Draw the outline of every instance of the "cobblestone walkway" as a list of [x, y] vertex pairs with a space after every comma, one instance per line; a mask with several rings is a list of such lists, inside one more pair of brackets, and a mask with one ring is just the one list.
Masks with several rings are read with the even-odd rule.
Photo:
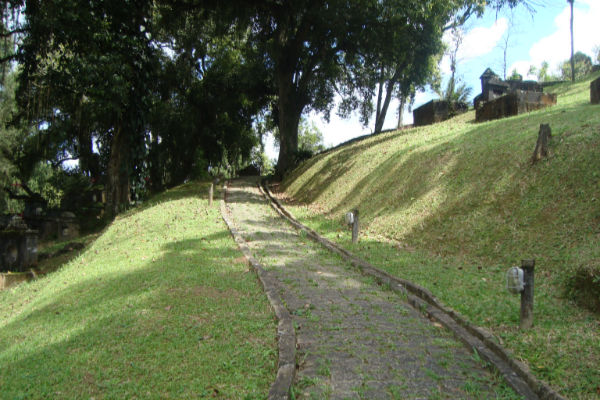
[[433, 324], [405, 303], [400, 296], [377, 285], [371, 280], [363, 276], [340, 258], [327, 252], [298, 233], [275, 213], [261, 195], [254, 178], [234, 180], [228, 190], [227, 203], [236, 225], [251, 250], [267, 271], [274, 274], [281, 284], [281, 295], [294, 320], [297, 336], [297, 375], [294, 387], [295, 398], [338, 399], [436, 399], [497, 398], [497, 378], [483, 368], [478, 359], [442, 328]]

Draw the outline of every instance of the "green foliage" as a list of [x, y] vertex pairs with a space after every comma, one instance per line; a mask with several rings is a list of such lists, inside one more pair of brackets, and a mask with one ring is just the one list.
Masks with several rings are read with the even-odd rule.
[[[360, 112], [361, 121], [366, 127], [374, 110], [376, 111], [375, 132], [380, 131], [392, 96], [410, 98], [415, 91], [431, 81], [431, 77], [435, 75], [437, 61], [443, 50], [441, 38], [443, 28], [450, 20], [453, 13], [457, 11], [457, 5], [449, 2], [427, 1], [427, 7], [408, 7], [395, 1], [384, 1], [373, 7], [374, 21], [366, 23], [371, 29], [362, 35], [354, 52], [344, 56], [348, 65], [342, 77], [343, 84], [341, 88], [343, 96], [339, 111], [340, 115], [347, 116], [357, 108]], [[420, 21], [416, 26], [409, 21]], [[376, 96], [377, 104], [372, 103]]]
[[[592, 62], [591, 57], [579, 51], [573, 55], [575, 70], [575, 79], [577, 80], [581, 79], [590, 73], [592, 68]], [[571, 67], [570, 60], [564, 60], [560, 66], [561, 76], [563, 80], [571, 80]]]
[[[150, 190], [157, 190], [185, 181], [197, 165], [234, 170], [248, 161], [252, 150], [260, 139], [252, 129], [254, 117], [268, 108], [282, 135], [278, 170], [283, 173], [298, 148], [298, 127], [302, 113], [313, 109], [329, 115], [336, 91], [346, 94], [346, 109], [369, 108], [368, 98], [377, 82], [381, 88], [385, 78], [394, 83], [385, 88], [391, 93], [398, 89], [405, 100], [431, 75], [431, 57], [441, 49], [441, 35], [455, 12], [464, 12], [463, 17], [482, 13], [483, 3], [474, 0], [446, 1], [363, 0], [350, 2], [342, 0], [317, 4], [308, 0], [295, 1], [293, 6], [278, 1], [252, 2], [204, 2], [191, 6], [179, 2], [140, 0], [78, 2], [73, 0], [48, 1], [12, 0], [3, 4], [3, 32], [8, 38], [9, 12], [22, 12], [21, 17], [12, 19], [19, 35], [17, 60], [21, 66], [18, 91], [19, 117], [27, 133], [18, 141], [21, 148], [14, 166], [24, 181], [38, 161], [48, 161], [58, 167], [66, 158], [77, 158], [82, 172], [104, 184], [107, 191], [107, 212], [110, 216], [128, 204], [131, 193], [136, 200]], [[519, 2], [500, 0], [490, 3], [497, 6]], [[198, 160], [197, 149], [201, 149], [204, 160]], [[372, 65], [379, 67], [375, 76]]]
[[[52, 167], [48, 162], [39, 162], [35, 167], [31, 176], [27, 184], [32, 191], [41, 195], [49, 208], [59, 208], [66, 194], [71, 194], [78, 193], [79, 189], [80, 188], [70, 191], [68, 186], [59, 184], [57, 184], [57, 181], [68, 172]], [[72, 207], [70, 210], [74, 210]]]
[[82, 4], [69, 0], [37, 3], [23, 0], [3, 4], [5, 10], [21, 10], [18, 60], [21, 65], [18, 96], [20, 121], [31, 131], [17, 141], [20, 148], [13, 162], [15, 172], [25, 181], [38, 161], [48, 161], [57, 166], [66, 158], [78, 159], [81, 172], [106, 185], [109, 214], [124, 207], [130, 198], [140, 200], [150, 189], [157, 190], [177, 184], [221, 165], [237, 166], [241, 160], [247, 160], [257, 141], [251, 129], [252, 118], [266, 103], [264, 94], [268, 87], [263, 78], [265, 73], [255, 49], [247, 45], [247, 31], [227, 28], [225, 18], [206, 11], [217, 6], [208, 4], [196, 13], [168, 2], [130, 0], [119, 2], [95, 0]]
[[536, 75], [538, 82], [546, 82], [559, 80], [561, 78], [558, 76], [556, 76], [549, 73], [549, 65], [547, 61], [543, 61], [539, 69], [535, 65], [531, 65], [528, 73], [532, 75]]
[[250, 164], [256, 167], [261, 173], [261, 175], [266, 176], [272, 175], [275, 171], [275, 166], [272, 160], [269, 159], [266, 153], [258, 148], [254, 148], [250, 160]]
[[[136, 179], [142, 170], [139, 166], [146, 155], [145, 140], [145, 125], [156, 68], [156, 51], [149, 41], [149, 17], [151, 13], [151, 2], [134, 0], [121, 2], [93, 1], [82, 3], [71, 0], [61, 0], [52, 2], [24, 2], [26, 6], [23, 11], [23, 29], [26, 33], [20, 42], [18, 58], [23, 70], [19, 78], [18, 98], [21, 120], [33, 127], [45, 126], [37, 134], [38, 153], [31, 155], [37, 160], [47, 160], [57, 165], [69, 157], [78, 158], [83, 171], [96, 179], [104, 179], [107, 191], [107, 210], [110, 215], [128, 200], [131, 181]], [[94, 143], [99, 154], [93, 152]]]
[[325, 150], [323, 134], [313, 122], [303, 118], [300, 123], [299, 128], [298, 147], [300, 151], [310, 152], [314, 154], [321, 151]]
[[509, 75], [508, 80], [518, 81], [522, 81], [523, 80], [523, 76], [521, 74], [520, 75], [516, 69], [513, 69], [510, 76]]
[[0, 187], [0, 210], [7, 211], [13, 213], [20, 211], [21, 207], [16, 200], [11, 200], [4, 188], [13, 186], [18, 180], [15, 175], [16, 171], [16, 167], [14, 163], [14, 155], [20, 141], [24, 141], [22, 131], [11, 125], [13, 118], [13, 114], [16, 109], [16, 105], [14, 96], [16, 83], [15, 80], [16, 74], [13, 72], [4, 76], [4, 80], [0, 86]]
[[600, 64], [600, 45], [595, 45], [593, 49], [594, 58], [594, 62], [597, 64]]
[[449, 81], [445, 90], [440, 91], [438, 94], [441, 99], [453, 102], [457, 102], [466, 103], [468, 102], [473, 90], [472, 87], [467, 86], [465, 82], [459, 80], [456, 85]]

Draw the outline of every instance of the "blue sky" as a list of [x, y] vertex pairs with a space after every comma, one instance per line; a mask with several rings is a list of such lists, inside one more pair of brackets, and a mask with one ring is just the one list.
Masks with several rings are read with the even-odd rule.
[[[479, 76], [487, 67], [491, 68], [502, 77], [502, 42], [509, 34], [509, 45], [507, 55], [507, 75], [515, 68], [527, 79], [536, 79], [526, 76], [531, 64], [539, 67], [543, 61], [549, 62], [551, 71], [557, 71], [560, 62], [570, 57], [570, 41], [569, 26], [570, 10], [566, 0], [536, 0], [533, 15], [521, 5], [512, 11], [505, 10], [498, 14], [490, 9], [482, 18], [470, 20], [466, 25], [462, 44], [459, 51], [457, 73], [473, 89], [472, 98], [480, 92]], [[575, 51], [582, 51], [592, 57], [594, 46], [600, 46], [600, 0], [574, 0], [574, 33]], [[331, 146], [372, 131], [372, 127], [363, 128], [356, 115], [343, 121], [333, 113], [329, 124], [317, 115], [312, 114], [308, 116], [323, 133], [325, 144]], [[397, 103], [391, 103], [383, 128], [394, 128], [397, 122]], [[431, 92], [417, 94], [415, 108], [435, 97]], [[448, 60], [444, 59], [441, 64], [443, 76], [448, 77], [450, 72]], [[270, 145], [267, 151], [270, 158], [277, 159], [277, 152]], [[404, 113], [404, 123], [412, 123], [412, 115]]]

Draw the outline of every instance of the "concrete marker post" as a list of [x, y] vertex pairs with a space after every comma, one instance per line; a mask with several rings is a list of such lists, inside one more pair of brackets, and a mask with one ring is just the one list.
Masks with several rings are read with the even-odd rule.
[[211, 182], [209, 189], [209, 207], [212, 207], [213, 201], [214, 186], [214, 182]]
[[534, 273], [535, 259], [530, 259], [528, 260], [522, 260], [523, 277], [524, 283], [524, 288], [521, 294], [520, 326], [521, 331], [529, 329], [533, 326], [533, 313], [534, 291]]

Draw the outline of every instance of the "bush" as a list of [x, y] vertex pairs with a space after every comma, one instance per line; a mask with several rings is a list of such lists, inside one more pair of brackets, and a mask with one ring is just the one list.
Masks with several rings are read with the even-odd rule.
[[299, 165], [300, 163], [313, 157], [313, 152], [309, 150], [305, 149], [300, 149], [294, 153], [294, 162], [295, 166]]

